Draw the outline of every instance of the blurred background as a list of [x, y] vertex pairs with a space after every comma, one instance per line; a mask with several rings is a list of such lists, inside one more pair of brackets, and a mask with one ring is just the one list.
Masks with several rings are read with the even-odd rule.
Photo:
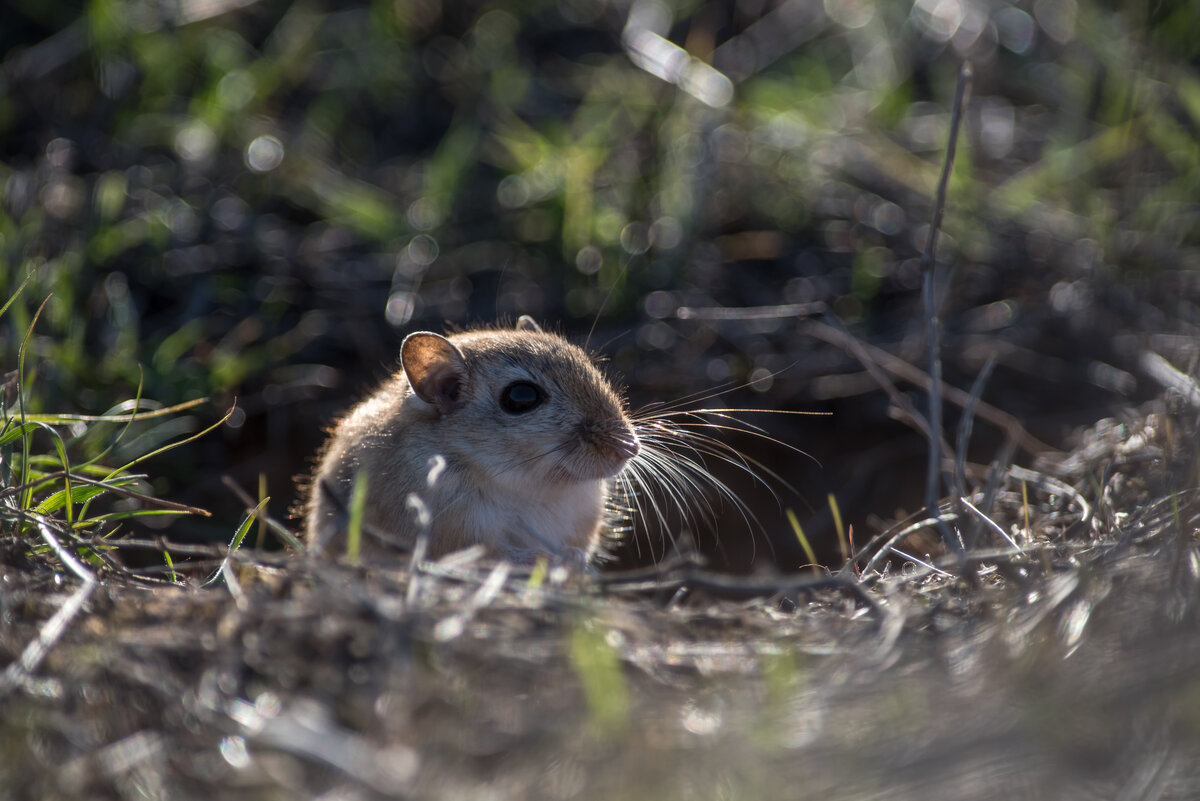
[[[785, 517], [792, 509], [823, 559], [837, 553], [830, 492], [859, 543], [922, 504], [925, 449], [831, 323], [832, 314], [862, 342], [924, 367], [920, 266], [960, 63], [970, 59], [975, 76], [937, 257], [947, 382], [967, 390], [990, 356], [997, 366], [982, 396], [1052, 448], [1067, 444], [1072, 430], [1159, 393], [1138, 367], [1147, 348], [1194, 370], [1200, 321], [1200, 7], [1195, 3], [957, 0], [751, 0], [652, 2], [617, 0], [298, 2], [239, 0], [8, 0], [0, 33], [0, 302], [35, 275], [0, 323], [3, 371], [16, 370], [18, 349], [38, 305], [51, 296], [30, 344], [25, 371], [31, 410], [100, 413], [137, 393], [164, 405], [205, 396], [212, 402], [178, 417], [139, 424], [119, 446], [131, 455], [212, 424], [237, 401], [227, 426], [145, 466], [154, 493], [212, 510], [213, 518], [143, 518], [175, 540], [229, 540], [243, 508], [221, 479], [271, 495], [270, 513], [284, 518], [329, 421], [395, 368], [403, 334], [530, 315], [602, 354], [636, 408], [695, 396], [693, 406], [828, 412], [829, 417], [738, 413], [778, 442], [721, 431], [724, 440], [760, 464], [765, 484], [719, 462], [711, 467], [753, 511], [754, 520], [713, 496], [713, 518], [670, 522], [726, 568], [748, 571], [758, 560], [792, 570], [807, 561]], [[976, 422], [970, 458], [987, 464], [1005, 438], [994, 424]], [[623, 551], [629, 563], [663, 554], [661, 534], [640, 528]]]

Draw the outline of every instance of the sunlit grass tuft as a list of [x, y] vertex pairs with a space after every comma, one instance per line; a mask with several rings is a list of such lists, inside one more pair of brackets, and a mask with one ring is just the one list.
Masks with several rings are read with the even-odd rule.
[[[133, 398], [119, 403], [103, 414], [27, 412], [40, 387], [29, 379], [27, 358], [34, 331], [49, 301], [49, 296], [36, 310], [21, 338], [16, 368], [0, 395], [0, 528], [30, 543], [35, 552], [46, 552], [44, 526], [52, 530], [63, 546], [93, 565], [102, 559], [99, 552], [112, 547], [105, 541], [129, 522], [153, 516], [209, 515], [204, 509], [156, 498], [148, 475], [134, 470], [154, 457], [166, 454], [213, 431], [229, 419], [232, 409], [214, 423], [196, 433], [173, 437], [163, 444], [158, 437], [148, 436], [143, 423], [178, 416], [204, 402], [203, 398], [165, 408], [143, 398], [140, 383]], [[12, 323], [3, 316], [13, 305], [17, 295], [29, 283], [29, 278], [0, 309], [0, 323]], [[148, 446], [131, 455], [127, 446], [130, 440]], [[179, 579], [168, 554], [166, 567], [173, 582]]]

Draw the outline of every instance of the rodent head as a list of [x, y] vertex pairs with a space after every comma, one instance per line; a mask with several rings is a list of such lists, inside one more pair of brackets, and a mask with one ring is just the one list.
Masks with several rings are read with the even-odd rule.
[[530, 478], [557, 484], [614, 477], [639, 451], [639, 442], [618, 393], [582, 350], [558, 335], [541, 331], [530, 317], [521, 317], [515, 329], [473, 331], [445, 337], [429, 332], [410, 333], [400, 349], [403, 368], [415, 398], [432, 407], [438, 427], [446, 426], [442, 441], [461, 443], [460, 456], [498, 482], [527, 488]]

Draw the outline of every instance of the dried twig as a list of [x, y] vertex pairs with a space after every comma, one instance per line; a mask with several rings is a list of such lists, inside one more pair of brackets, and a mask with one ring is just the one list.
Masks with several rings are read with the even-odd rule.
[[94, 575], [61, 544], [44, 519], [36, 516], [34, 519], [43, 539], [61, 560], [62, 564], [82, 580], [80, 587], [68, 598], [54, 615], [43, 625], [36, 638], [28, 644], [18, 659], [9, 664], [0, 678], [0, 698], [16, 687], [22, 686], [37, 668], [65, 631], [68, 625], [77, 617], [99, 584]]
[[1176, 391], [1193, 406], [1200, 408], [1200, 384], [1193, 378], [1175, 368], [1171, 363], [1157, 353], [1150, 351], [1145, 351], [1140, 354], [1139, 365], [1147, 374], [1165, 388]]
[[[935, 257], [937, 240], [944, 211], [949, 178], [953, 165], [959, 131], [972, 73], [970, 62], [964, 62], [959, 73], [952, 114], [946, 154], [937, 190], [933, 216], [921, 262], [923, 274], [923, 302], [927, 321], [930, 382], [928, 424], [931, 432], [927, 463], [926, 508], [930, 514], [937, 515], [937, 501], [939, 494], [941, 454], [940, 441], [942, 425], [942, 372], [940, 354], [941, 329], [935, 289]], [[961, 553], [964, 545], [939, 517], [939, 530], [945, 546]]]
[[[919, 368], [879, 347], [860, 341], [847, 332], [832, 325], [809, 320], [803, 327], [803, 333], [846, 349], [859, 360], [878, 381], [878, 372], [871, 369], [871, 362], [886, 372], [928, 392], [933, 385], [929, 375]], [[1056, 453], [1057, 449], [1039, 440], [1027, 432], [1015, 417], [983, 401], [978, 401], [976, 415], [1004, 430], [1024, 450], [1033, 455]], [[943, 382], [939, 387], [943, 399], [964, 408], [970, 402], [970, 394]], [[919, 421], [913, 424], [921, 433], [928, 434], [923, 418], [918, 415]]]

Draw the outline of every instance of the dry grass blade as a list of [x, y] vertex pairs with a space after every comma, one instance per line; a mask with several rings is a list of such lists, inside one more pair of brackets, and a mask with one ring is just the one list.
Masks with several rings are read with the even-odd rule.
[[34, 671], [62, 636], [68, 626], [79, 614], [99, 584], [94, 574], [81, 564], [59, 541], [45, 520], [36, 517], [35, 522], [43, 539], [57, 555], [63, 564], [80, 578], [82, 583], [43, 626], [35, 639], [28, 644], [19, 658], [8, 665], [0, 679], [0, 697], [20, 686]]

